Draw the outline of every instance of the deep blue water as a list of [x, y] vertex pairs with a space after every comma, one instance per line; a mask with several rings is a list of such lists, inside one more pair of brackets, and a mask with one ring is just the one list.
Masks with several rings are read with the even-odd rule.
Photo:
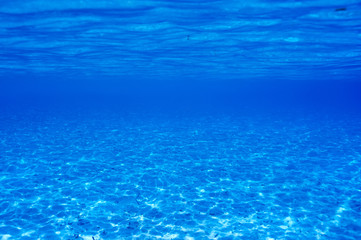
[[361, 236], [361, 2], [352, 0], [274, 1], [259, 0], [241, 1], [155, 1], [75, 0], [69, 1], [13, 0], [0, 2], [0, 239], [82, 239], [86, 240], [127, 239], [190, 239], [298, 240], [305, 239], [336, 240], [359, 240]]

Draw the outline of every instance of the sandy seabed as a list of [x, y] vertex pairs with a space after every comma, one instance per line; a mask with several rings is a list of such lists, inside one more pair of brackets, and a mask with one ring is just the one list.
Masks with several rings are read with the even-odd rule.
[[0, 239], [84, 239], [88, 240], [113, 239], [275, 239], [335, 239], [356, 240], [361, 234], [361, 122], [359, 118], [336, 118], [314, 115], [310, 116], [274, 115], [263, 116], [231, 115], [158, 115], [111, 113], [81, 114], [56, 114], [31, 111], [25, 114], [4, 113], [0, 120]]

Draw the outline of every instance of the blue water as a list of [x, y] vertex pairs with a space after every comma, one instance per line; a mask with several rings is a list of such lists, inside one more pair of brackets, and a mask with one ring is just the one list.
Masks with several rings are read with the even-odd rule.
[[142, 239], [190, 239], [299, 240], [303, 239], [338, 240], [357, 240], [361, 238], [361, 2], [352, 0], [328, 1], [324, 0], [176, 1], [155, 1], [75, 0], [69, 1], [13, 0], [0, 2], [0, 240], [25, 239], [81, 239], [85, 240]]

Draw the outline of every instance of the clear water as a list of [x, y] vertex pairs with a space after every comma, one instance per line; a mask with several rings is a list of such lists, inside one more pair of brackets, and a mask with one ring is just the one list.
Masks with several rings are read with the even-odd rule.
[[246, 1], [154, 1], [76, 0], [70, 1], [15, 0], [0, 2], [0, 239], [82, 239], [86, 240], [115, 239], [262, 239], [266, 240], [301, 239], [361, 239], [361, 23], [361, 3], [353, 0], [275, 1], [256, 0]]

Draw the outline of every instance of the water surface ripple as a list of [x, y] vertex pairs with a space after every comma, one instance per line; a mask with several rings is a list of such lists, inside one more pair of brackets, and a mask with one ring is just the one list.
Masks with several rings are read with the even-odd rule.
[[67, 1], [50, 3], [40, 0], [31, 1], [11, 1], [0, 5], [0, 75], [19, 73], [43, 75], [58, 73], [69, 76], [107, 76], [164, 78], [181, 77], [224, 78], [279, 78], [316, 79], [320, 77], [328, 79], [352, 79], [361, 73], [361, 31], [361, 6], [358, 1], [348, 0], [333, 2], [323, 0], [313, 1], [268, 1], [261, 0], [249, 1], [179, 1], [175, 3], [171, 1]]

